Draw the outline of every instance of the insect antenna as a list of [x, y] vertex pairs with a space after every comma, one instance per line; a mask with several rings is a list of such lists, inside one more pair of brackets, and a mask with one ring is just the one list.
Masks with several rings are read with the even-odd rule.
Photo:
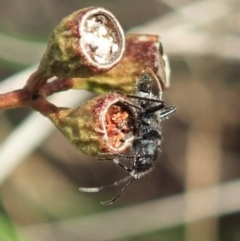
[[83, 187], [79, 188], [80, 191], [85, 192], [98, 192], [111, 187], [120, 185], [121, 183], [125, 182], [131, 178], [131, 176], [128, 176], [124, 178], [109, 185], [97, 187], [87, 188]]
[[[131, 184], [134, 180], [136, 178], [132, 177], [125, 187], [123, 188], [119, 194], [112, 199], [108, 201], [104, 201], [100, 203], [103, 205], [110, 205], [112, 204], [119, 199], [119, 198], [126, 190]], [[129, 177], [131, 177], [130, 175]]]
[[120, 184], [125, 182], [129, 180], [130, 178], [130, 180], [127, 184], [121, 191], [117, 196], [112, 199], [108, 201], [101, 202], [102, 205], [109, 205], [116, 201], [126, 190], [128, 188], [135, 178], [131, 176], [128, 176], [124, 178], [109, 185], [98, 187], [87, 188], [83, 187], [79, 188], [80, 191], [85, 192], [98, 192], [111, 187], [120, 185]]

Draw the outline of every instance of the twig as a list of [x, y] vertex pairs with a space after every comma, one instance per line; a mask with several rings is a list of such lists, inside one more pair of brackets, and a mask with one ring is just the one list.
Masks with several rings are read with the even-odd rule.
[[[2, 183], [19, 164], [38, 146], [48, 137], [55, 128], [53, 124], [47, 119], [42, 117], [39, 113], [33, 113], [20, 124], [4, 141], [0, 146], [0, 183]], [[91, 94], [86, 91], [82, 91], [81, 96], [76, 92], [72, 91], [64, 94], [65, 98], [60, 94], [49, 99], [52, 103], [61, 102], [64, 98], [64, 104], [67, 106], [74, 106], [83, 101], [90, 98]], [[8, 82], [9, 80], [11, 84], [11, 79], [9, 77]], [[24, 142], [27, 141], [27, 144]]]
[[2, 94], [0, 94], [0, 109], [6, 109], [24, 107], [29, 107], [29, 104], [31, 100], [31, 94], [28, 90], [24, 89], [20, 89], [18, 90], [17, 90]]

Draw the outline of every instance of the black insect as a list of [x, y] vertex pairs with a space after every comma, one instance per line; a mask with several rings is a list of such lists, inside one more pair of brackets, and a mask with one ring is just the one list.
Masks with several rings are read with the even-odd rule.
[[[130, 107], [134, 109], [135, 114], [134, 119], [133, 133], [134, 137], [131, 155], [111, 153], [113, 154], [99, 153], [101, 155], [100, 160], [111, 160], [116, 164], [128, 172], [130, 175], [110, 185], [91, 188], [80, 188], [79, 190], [86, 192], [97, 192], [113, 186], [117, 186], [122, 183], [128, 181], [127, 185], [124, 187], [118, 195], [109, 201], [101, 202], [101, 204], [106, 205], [112, 204], [114, 202], [120, 197], [134, 180], [143, 176], [152, 170], [153, 166], [159, 155], [162, 139], [160, 123], [162, 119], [169, 117], [176, 110], [176, 106], [165, 107], [165, 103], [162, 99], [162, 93], [161, 84], [159, 79], [150, 68], [147, 68], [145, 72], [141, 76], [137, 84], [136, 90], [136, 95], [126, 95], [131, 101], [132, 105]], [[132, 163], [131, 167], [128, 167], [121, 162], [129, 159]]]

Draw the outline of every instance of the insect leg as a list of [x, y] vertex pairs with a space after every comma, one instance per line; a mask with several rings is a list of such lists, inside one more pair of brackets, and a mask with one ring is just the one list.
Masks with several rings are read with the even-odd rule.
[[166, 119], [167, 118], [176, 111], [177, 107], [175, 106], [172, 106], [164, 108], [160, 115], [161, 120], [162, 119]]
[[99, 152], [98, 155], [99, 155], [98, 160], [100, 161], [111, 160], [111, 161], [116, 157], [118, 157], [124, 159], [130, 159], [134, 158], [132, 156], [128, 156], [123, 154], [111, 153], [103, 153]]
[[154, 102], [159, 103], [163, 103], [165, 102], [159, 99], [150, 98], [138, 96], [136, 95], [125, 95], [130, 98], [137, 99], [145, 101]]
[[[99, 160], [102, 161], [109, 160], [113, 161], [113, 163], [117, 165], [123, 169], [129, 172], [130, 172], [133, 170], [129, 168], [121, 163], [118, 159], [118, 158], [127, 159], [132, 159], [135, 157], [131, 156], [127, 156], [119, 154], [108, 154], [112, 156], [108, 158], [109, 157], [100, 157]], [[103, 152], [102, 154], [104, 154]]]
[[130, 172], [132, 171], [132, 169], [127, 167], [127, 166], [124, 165], [115, 158], [114, 157], [113, 161], [115, 164], [127, 171]]
[[145, 112], [147, 114], [156, 112], [164, 108], [165, 106], [164, 102], [161, 103], [161, 104], [154, 106], [151, 107], [146, 109]]

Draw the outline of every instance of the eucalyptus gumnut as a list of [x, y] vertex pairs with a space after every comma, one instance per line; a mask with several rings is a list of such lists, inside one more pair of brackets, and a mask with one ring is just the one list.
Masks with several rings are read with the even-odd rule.
[[164, 55], [160, 37], [158, 35], [148, 34], [126, 34], [125, 37], [125, 50], [123, 56], [119, 62], [110, 70], [106, 72], [96, 76], [92, 76], [85, 78], [84, 77], [68, 79], [71, 84], [72, 88], [77, 89], [86, 89], [94, 92], [101, 93], [105, 93], [111, 90], [118, 90], [123, 92], [127, 94], [134, 94], [136, 91], [136, 85], [143, 71], [147, 68], [151, 68], [154, 73], [158, 76], [163, 90], [169, 87], [169, 73], [170, 69], [168, 64], [168, 60], [166, 55]]
[[60, 108], [56, 111], [47, 115], [51, 120], [69, 142], [78, 149], [87, 154], [93, 156], [97, 156], [101, 153], [124, 153], [132, 145], [133, 137], [134, 109], [130, 105], [131, 103], [125, 95], [119, 92], [111, 92], [104, 95], [100, 95], [84, 103], [76, 109]]
[[53, 30], [50, 35], [47, 48], [40, 63], [39, 71], [44, 73], [48, 76], [69, 77], [84, 77], [103, 73], [109, 70], [119, 62], [123, 54], [125, 46], [125, 40], [123, 31], [119, 23], [113, 14], [103, 8], [97, 7], [88, 7], [75, 12], [63, 19]]

